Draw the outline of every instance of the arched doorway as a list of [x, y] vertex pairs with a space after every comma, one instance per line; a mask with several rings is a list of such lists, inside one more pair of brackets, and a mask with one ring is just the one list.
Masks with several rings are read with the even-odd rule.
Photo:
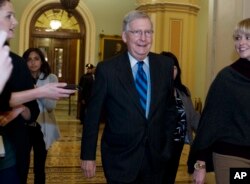
[[[83, 24], [85, 30], [84, 35], [84, 39], [80, 39], [79, 45], [77, 45], [77, 50], [80, 54], [79, 58], [77, 58], [76, 69], [75, 74], [70, 73], [70, 75], [74, 75], [77, 83], [79, 79], [84, 72], [83, 70], [84, 66], [84, 61], [95, 64], [96, 40], [96, 30], [95, 21], [91, 12], [82, 0], [81, 0], [75, 10], [77, 18], [78, 22], [80, 20], [79, 24]], [[21, 55], [25, 50], [31, 46], [31, 40], [30, 36], [32, 31], [31, 29], [31, 25], [34, 25], [35, 15], [38, 19], [38, 14], [36, 14], [42, 10], [45, 11], [50, 5], [57, 4], [57, 6], [62, 7], [58, 0], [50, 0], [42, 1], [32, 0], [26, 7], [22, 15], [19, 23], [20, 27], [19, 42], [19, 54]], [[63, 34], [57, 33], [55, 37], [60, 39], [64, 39]]]
[[[30, 25], [30, 34], [29, 47], [37, 47], [43, 50], [46, 56], [47, 60], [51, 67], [53, 73], [57, 75], [59, 81], [70, 83], [76, 83], [76, 73], [77, 68], [84, 68], [85, 60], [84, 62], [85, 48], [85, 33], [86, 31], [84, 22], [78, 12], [75, 10], [69, 13], [62, 8], [61, 4], [57, 3], [51, 3], [41, 8], [36, 12], [32, 18]], [[58, 27], [53, 27], [53, 25], [56, 26]], [[77, 66], [79, 62], [79, 67]]]

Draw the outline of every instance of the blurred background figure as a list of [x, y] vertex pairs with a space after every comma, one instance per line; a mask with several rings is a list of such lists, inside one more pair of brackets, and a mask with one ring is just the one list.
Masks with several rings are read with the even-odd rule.
[[[45, 166], [47, 154], [47, 151], [54, 141], [60, 138], [59, 129], [55, 119], [54, 110], [56, 106], [56, 100], [52, 100], [44, 98], [37, 99], [39, 107], [40, 113], [37, 120], [28, 125], [28, 129], [30, 141], [30, 152], [33, 147], [34, 163], [34, 184], [45, 184], [46, 179], [45, 174]], [[26, 62], [29, 69], [31, 73], [35, 87], [39, 87], [49, 83], [58, 82], [57, 76], [51, 73], [50, 65], [46, 61], [43, 52], [38, 48], [30, 48], [24, 52], [23, 57]]]
[[79, 116], [81, 123], [82, 124], [83, 124], [85, 116], [85, 111], [88, 104], [91, 96], [92, 88], [95, 78], [95, 66], [91, 64], [86, 64], [86, 66], [87, 72], [80, 78], [80, 82], [79, 83], [80, 89], [78, 93], [78, 101], [79, 105], [78, 107], [80, 108], [79, 112]]
[[174, 79], [174, 92], [176, 103], [176, 108], [178, 112], [178, 116], [176, 124], [176, 129], [174, 133], [173, 153], [171, 157], [166, 165], [166, 169], [164, 175], [164, 184], [174, 184], [179, 164], [180, 159], [184, 144], [192, 144], [193, 140], [193, 134], [197, 129], [199, 121], [200, 115], [195, 109], [192, 102], [190, 92], [188, 88], [182, 83], [181, 78], [181, 69], [177, 57], [173, 53], [169, 52], [162, 52], [161, 54], [169, 57], [173, 59], [174, 63], [174, 71], [173, 75]]
[[122, 44], [118, 42], [115, 44], [115, 50], [113, 56], [114, 54], [114, 56], [122, 53], [123, 52], [122, 48]]

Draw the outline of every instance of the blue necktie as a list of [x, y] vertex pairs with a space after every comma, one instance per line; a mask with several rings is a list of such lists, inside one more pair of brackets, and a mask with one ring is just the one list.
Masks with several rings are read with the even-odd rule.
[[138, 69], [136, 74], [135, 81], [136, 88], [139, 94], [140, 98], [140, 102], [145, 113], [146, 114], [147, 95], [147, 91], [148, 87], [147, 77], [145, 71], [143, 70], [143, 66], [144, 62], [143, 61], [139, 61], [137, 62], [138, 66]]

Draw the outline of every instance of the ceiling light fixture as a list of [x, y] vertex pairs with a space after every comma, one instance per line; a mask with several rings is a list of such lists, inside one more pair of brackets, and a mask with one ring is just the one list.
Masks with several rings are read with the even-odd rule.
[[51, 19], [50, 24], [51, 29], [56, 30], [57, 30], [62, 26], [61, 21], [57, 20], [52, 20]]

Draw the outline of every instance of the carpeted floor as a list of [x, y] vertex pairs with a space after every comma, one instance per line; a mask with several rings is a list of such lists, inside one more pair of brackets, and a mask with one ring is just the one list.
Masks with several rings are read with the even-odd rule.
[[[89, 183], [102, 184], [107, 183], [103, 175], [103, 171], [101, 166], [100, 157], [100, 152], [97, 153], [97, 170], [96, 177], [92, 179], [86, 179], [83, 175], [80, 168], [80, 146], [82, 127], [78, 120], [59, 120], [58, 123], [60, 128], [61, 134], [61, 139], [55, 142], [49, 150], [47, 159], [46, 164], [46, 178], [47, 184], [82, 184]], [[28, 180], [28, 184], [33, 184], [34, 179], [33, 170], [33, 162], [31, 159], [31, 165]]]
[[[47, 159], [46, 164], [46, 183], [49, 184], [107, 184], [103, 174], [102, 165], [101, 167], [100, 151], [99, 147], [100, 143], [100, 138], [99, 141], [97, 150], [97, 170], [96, 177], [90, 179], [86, 179], [83, 175], [80, 168], [80, 157], [79, 159], [80, 151], [80, 147], [82, 127], [77, 119], [66, 117], [61, 117], [58, 121], [61, 133], [61, 139], [55, 142], [49, 150]], [[177, 174], [177, 184], [185, 184], [192, 183], [191, 178], [186, 171], [186, 165], [185, 165], [188, 153], [188, 147], [185, 147], [181, 158], [179, 170]], [[33, 184], [34, 179], [33, 170], [33, 162], [31, 159], [31, 165], [28, 180], [28, 184]], [[103, 124], [101, 124], [100, 129], [100, 136], [103, 128]]]

